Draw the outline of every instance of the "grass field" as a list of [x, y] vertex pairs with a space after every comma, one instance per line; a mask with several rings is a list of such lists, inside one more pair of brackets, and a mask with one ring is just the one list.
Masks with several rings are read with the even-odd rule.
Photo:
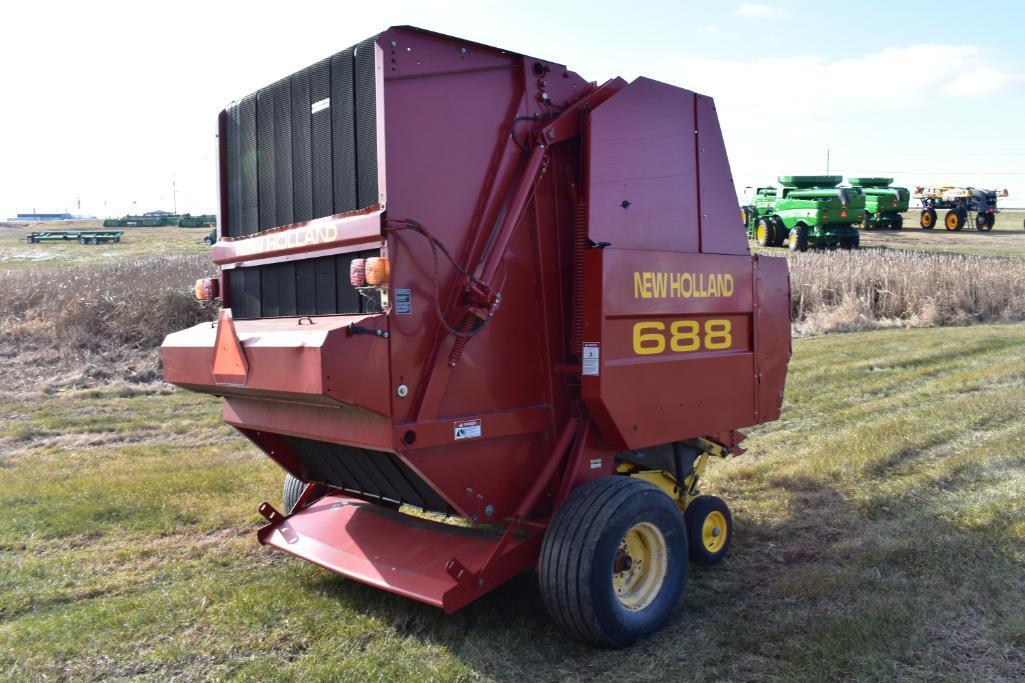
[[706, 489], [727, 499], [735, 512], [736, 536], [732, 556], [718, 569], [692, 571], [683, 603], [666, 629], [627, 652], [594, 651], [566, 641], [545, 615], [533, 576], [521, 577], [454, 616], [356, 584], [255, 543], [259, 501], [280, 499], [281, 472], [220, 422], [216, 400], [154, 385], [106, 386], [63, 393], [57, 402], [30, 388], [0, 395], [0, 677], [101, 679], [436, 680], [666, 680], [1017, 680], [1025, 669], [1025, 376], [1025, 324], [830, 335], [796, 341], [783, 418], [753, 431], [747, 456], [715, 465]]
[[27, 244], [24, 237], [34, 230], [70, 230], [93, 229], [99, 226], [103, 221], [75, 221], [66, 223], [44, 223], [28, 227], [0, 227], [0, 275], [5, 270], [105, 263], [114, 260], [125, 260], [146, 256], [164, 254], [209, 254], [211, 248], [202, 242], [210, 229], [189, 229], [174, 227], [150, 228], [121, 228], [124, 232], [121, 242], [92, 245], [81, 245], [76, 242], [48, 242]]

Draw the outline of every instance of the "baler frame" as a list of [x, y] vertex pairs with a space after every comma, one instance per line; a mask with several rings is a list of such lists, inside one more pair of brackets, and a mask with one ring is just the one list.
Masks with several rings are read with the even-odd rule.
[[[409, 27], [396, 27], [231, 104], [219, 118], [221, 201], [211, 259], [219, 266], [219, 283], [203, 282], [196, 292], [220, 292], [221, 319], [168, 336], [163, 347], [165, 378], [182, 387], [223, 396], [224, 419], [305, 486], [282, 512], [265, 502], [258, 540], [346, 576], [453, 612], [544, 559], [584, 495], [645, 501], [638, 515], [659, 507], [673, 554], [673, 580], [648, 623], [617, 634], [579, 634], [589, 642], [619, 646], [662, 623], [680, 593], [690, 534], [703, 505], [715, 533], [729, 532], [729, 512], [696, 492], [709, 456], [733, 453], [743, 436], [735, 430], [778, 417], [790, 346], [789, 293], [785, 260], [752, 257], [735, 217], [738, 210], [717, 115], [709, 98], [646, 78], [589, 83], [560, 65]], [[401, 504], [467, 520], [474, 530], [403, 514]], [[319, 157], [335, 183], [299, 183]], [[627, 548], [608, 564], [617, 576], [635, 575]], [[313, 124], [337, 138], [338, 144], [310, 148]], [[695, 562], [715, 564], [729, 544], [720, 540]], [[351, 142], [358, 149], [324, 160], [324, 149], [345, 150]], [[646, 609], [650, 595], [632, 599], [630, 610]], [[361, 296], [379, 292], [379, 306], [365, 306]], [[461, 102], [457, 111], [421, 104]], [[681, 393], [680, 381], [702, 390]]]

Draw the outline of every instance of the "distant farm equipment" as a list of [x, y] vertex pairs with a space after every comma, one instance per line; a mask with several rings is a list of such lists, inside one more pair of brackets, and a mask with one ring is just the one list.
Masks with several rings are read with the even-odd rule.
[[900, 230], [903, 225], [903, 219], [901, 213], [909, 209], [910, 192], [905, 188], [892, 186], [893, 178], [879, 178], [853, 177], [848, 179], [849, 185], [860, 189], [865, 198], [865, 212], [861, 227], [866, 230], [883, 229]]
[[862, 221], [865, 209], [865, 197], [860, 188], [845, 188], [837, 187], [842, 180], [841, 176], [778, 176], [779, 187], [754, 188], [740, 212], [749, 237], [755, 239], [760, 246], [778, 247], [787, 244], [792, 251], [804, 251], [811, 247], [840, 247], [846, 249], [857, 248], [860, 236], [854, 225]]
[[169, 227], [200, 228], [213, 226], [216, 222], [216, 216], [211, 214], [205, 214], [194, 216], [188, 213], [182, 214], [175, 214], [157, 211], [158, 212], [150, 212], [140, 215], [126, 215], [119, 218], [109, 218], [104, 220], [103, 227], [111, 228], [126, 227]]
[[214, 227], [216, 224], [216, 216], [211, 214], [206, 214], [197, 216], [193, 216], [189, 214], [185, 214], [180, 217], [177, 226], [183, 228], [199, 228]]
[[119, 243], [124, 231], [100, 230], [74, 231], [65, 231], [53, 230], [51, 231], [39, 231], [33, 232], [26, 236], [25, 241], [30, 244], [52, 241], [76, 241], [81, 245], [89, 244], [93, 245], [110, 242]]
[[967, 224], [971, 213], [975, 212], [974, 224], [978, 231], [990, 231], [995, 223], [995, 215], [998, 211], [997, 198], [1009, 196], [1007, 190], [992, 190], [969, 187], [942, 186], [917, 187], [913, 197], [921, 201], [920, 226], [925, 229], [932, 229], [937, 223], [937, 210], [947, 209], [944, 219], [944, 225], [948, 231], [959, 231]]

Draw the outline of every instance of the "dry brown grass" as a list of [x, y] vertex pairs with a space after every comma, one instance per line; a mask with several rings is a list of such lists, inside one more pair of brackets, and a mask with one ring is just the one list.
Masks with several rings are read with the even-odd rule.
[[796, 332], [807, 334], [854, 331], [897, 326], [924, 327], [1025, 320], [1025, 262], [1018, 259], [881, 250], [862, 250], [853, 252], [812, 252], [790, 256], [793, 318]]
[[42, 381], [57, 381], [52, 387], [83, 386], [117, 377], [137, 381], [157, 380], [156, 349], [166, 334], [214, 317], [210, 307], [194, 300], [190, 287], [195, 279], [213, 271], [208, 257], [175, 255], [68, 268], [0, 271], [0, 378], [6, 387], [20, 387]]

